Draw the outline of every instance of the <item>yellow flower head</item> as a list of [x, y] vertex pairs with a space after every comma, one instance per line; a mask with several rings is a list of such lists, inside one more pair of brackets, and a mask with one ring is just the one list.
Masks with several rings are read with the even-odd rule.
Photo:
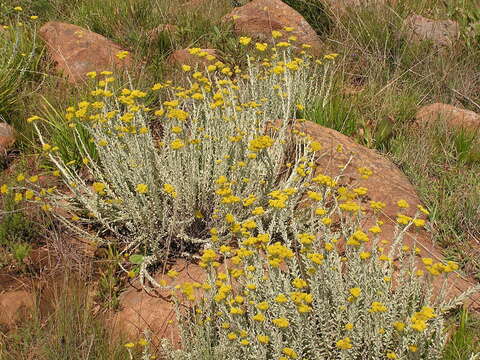
[[289, 323], [288, 319], [284, 317], [280, 317], [273, 320], [272, 321], [274, 325], [280, 328], [284, 328], [288, 327], [290, 323]]
[[271, 33], [273, 38], [278, 38], [282, 37], [283, 34], [280, 31], [274, 30]]
[[247, 45], [251, 42], [251, 38], [249, 37], [240, 37], [239, 41], [240, 43], [241, 44], [246, 46]]
[[361, 294], [361, 289], [358, 287], [354, 287], [356, 288], [352, 288], [349, 290], [351, 295], [356, 298], [358, 298]]
[[136, 191], [140, 194], [144, 194], [148, 192], [148, 185], [141, 183], [136, 186]]
[[256, 43], [255, 46], [257, 50], [262, 52], [265, 51], [268, 47], [269, 46], [265, 43]]
[[342, 339], [337, 341], [336, 343], [336, 347], [343, 350], [347, 350], [352, 348], [351, 339], [348, 337], [346, 337]]
[[104, 183], [98, 182], [94, 182], [92, 185], [93, 190], [97, 193], [99, 194], [103, 194], [106, 192], [104, 191], [106, 186]]

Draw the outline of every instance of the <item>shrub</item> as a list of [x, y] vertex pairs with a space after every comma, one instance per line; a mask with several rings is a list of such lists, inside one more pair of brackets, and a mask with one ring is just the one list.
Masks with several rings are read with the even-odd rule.
[[[270, 228], [261, 227], [262, 221], [257, 219], [258, 226], [241, 237], [231, 232], [233, 247], [217, 241], [212, 235], [210, 247], [203, 252], [199, 264], [207, 270], [207, 280], [203, 283], [188, 282], [170, 286], [178, 290], [177, 314], [182, 331], [183, 350], [174, 350], [164, 341], [164, 350], [169, 354], [168, 359], [415, 359], [440, 359], [447, 339], [445, 320], [449, 311], [480, 287], [474, 288], [454, 299], [447, 299], [447, 276], [459, 268], [455, 262], [436, 262], [429, 257], [417, 258], [421, 249], [403, 244], [402, 239], [409, 228], [425, 223], [419, 216], [427, 210], [420, 206], [414, 218], [398, 215], [394, 239], [390, 242], [382, 239], [382, 222], [377, 220], [368, 230], [364, 227], [359, 189], [340, 190], [333, 180], [320, 175], [312, 179], [311, 190], [322, 197], [310, 196], [311, 207], [303, 210], [303, 220], [294, 209], [299, 205], [295, 198], [284, 208], [274, 209], [275, 217], [283, 219], [282, 223]], [[436, 277], [443, 277], [443, 285], [434, 293], [432, 284]], [[372, 200], [370, 206], [375, 209], [383, 205]], [[398, 201], [400, 208], [407, 206], [404, 201]], [[333, 227], [327, 219], [337, 219]], [[307, 189], [295, 188], [299, 193]]]
[[[207, 242], [209, 230], [221, 222], [220, 215], [237, 209], [237, 220], [242, 221], [251, 217], [252, 205], [278, 186], [289, 187], [298, 176], [298, 171], [309, 173], [309, 163], [314, 154], [305, 145], [309, 141], [301, 137], [293, 149], [287, 128], [296, 111], [304, 108], [314, 95], [325, 96], [326, 81], [318, 85], [320, 69], [329, 69], [316, 63], [303, 51], [301, 57], [294, 57], [290, 43], [280, 42], [272, 52], [271, 59], [262, 59], [268, 46], [264, 44], [256, 44], [259, 61], [249, 58], [249, 66], [246, 72], [233, 68], [192, 48], [191, 53], [208, 59], [203, 73], [184, 65], [183, 70], [191, 75], [189, 88], [176, 87], [170, 82], [155, 84], [149, 92], [128, 88], [116, 89], [117, 83], [110, 73], [89, 73], [91, 77], [99, 80], [89, 99], [67, 109], [65, 117], [73, 131], [72, 138], [82, 156], [82, 164], [64, 160], [57, 144], [49, 144], [36, 121], [41, 118], [35, 115], [28, 119], [37, 129], [44, 153], [57, 168], [53, 175], [61, 175], [70, 193], [69, 198], [57, 191], [39, 198], [46, 210], [64, 207], [72, 218], [67, 219], [54, 212], [64, 222], [77, 230], [85, 229], [85, 225], [94, 225], [99, 233], [111, 233], [130, 254], [137, 251], [149, 257], [145, 259], [144, 268], [172, 251], [178, 253]], [[155, 109], [146, 107], [145, 100], [153, 93], [163, 92], [159, 97], [164, 102]], [[268, 123], [279, 119], [279, 130], [269, 135], [265, 133]], [[86, 181], [83, 171], [76, 171], [79, 164], [94, 180]], [[30, 182], [36, 197], [42, 188]], [[293, 167], [285, 169], [286, 159], [292, 157]], [[90, 145], [95, 144], [96, 160], [89, 150]], [[84, 132], [89, 133], [89, 141], [85, 142]], [[241, 39], [244, 44], [251, 40]]]

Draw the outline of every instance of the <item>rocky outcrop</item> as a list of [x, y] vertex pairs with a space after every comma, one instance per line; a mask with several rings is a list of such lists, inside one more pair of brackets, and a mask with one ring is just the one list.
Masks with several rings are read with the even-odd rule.
[[[339, 175], [339, 167], [345, 167], [340, 183], [368, 188], [367, 200], [381, 201], [387, 205], [377, 215], [365, 204], [366, 211], [362, 226], [367, 228], [374, 224], [377, 218], [383, 221], [382, 232], [382, 238], [386, 240], [393, 240], [395, 233], [397, 213], [413, 216], [421, 202], [413, 186], [405, 175], [388, 159], [374, 150], [365, 147], [356, 143], [350, 138], [336, 131], [311, 122], [305, 122], [298, 126], [299, 130], [309, 135], [323, 146], [323, 155], [317, 162], [318, 172], [331, 176]], [[404, 244], [411, 247], [415, 246], [421, 249], [421, 256], [432, 258], [439, 262], [443, 257], [440, 249], [436, 246], [430, 233], [422, 229], [414, 229], [404, 235]], [[460, 294], [472, 286], [475, 281], [456, 273], [452, 273], [449, 278], [448, 294], [452, 297]], [[469, 305], [480, 310], [480, 294], [478, 292], [465, 301]], [[358, 168], [366, 168], [372, 171], [372, 175], [367, 178], [360, 173]], [[404, 199], [410, 206], [405, 209], [400, 209], [396, 201]], [[443, 280], [439, 276], [434, 285], [439, 287]]]
[[40, 37], [46, 42], [48, 54], [55, 64], [57, 70], [63, 73], [72, 82], [78, 82], [85, 78], [86, 73], [94, 71], [114, 70], [117, 68], [121, 68], [131, 63], [130, 56], [120, 60], [116, 55], [120, 52], [125, 50], [121, 47], [105, 37], [75, 25], [58, 22], [48, 22], [40, 28], [39, 33]]

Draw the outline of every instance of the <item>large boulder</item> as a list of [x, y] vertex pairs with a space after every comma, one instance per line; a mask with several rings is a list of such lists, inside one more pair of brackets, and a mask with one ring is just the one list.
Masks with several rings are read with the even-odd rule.
[[[382, 232], [382, 239], [389, 241], [395, 237], [397, 214], [401, 213], [412, 217], [417, 210], [417, 206], [422, 204], [413, 186], [408, 179], [395, 164], [379, 153], [356, 143], [350, 138], [332, 129], [327, 128], [308, 121], [298, 125], [297, 129], [310, 136], [321, 144], [323, 148], [323, 155], [317, 162], [317, 173], [321, 173], [332, 177], [338, 175], [340, 167], [344, 168], [339, 183], [359, 187], [364, 187], [368, 189], [367, 197], [365, 201], [369, 200], [380, 201], [386, 204], [380, 213], [375, 214], [365, 202], [366, 213], [363, 220], [362, 227], [367, 228], [374, 224], [377, 218], [383, 221]], [[415, 228], [405, 234], [404, 239], [404, 244], [411, 247], [415, 246], [421, 249], [421, 256], [433, 258], [439, 261], [443, 258], [441, 250], [434, 242], [431, 234], [425, 230]], [[456, 296], [470, 288], [475, 281], [458, 273], [450, 275], [448, 292], [449, 296]], [[466, 300], [467, 304], [480, 309], [480, 293], [477, 293]], [[410, 206], [406, 209], [400, 209], [396, 202], [400, 200], [405, 200]], [[373, 174], [367, 177], [358, 170], [364, 168], [371, 170]], [[439, 276], [436, 283], [439, 287], [442, 281]]]
[[314, 29], [310, 25], [298, 12], [279, 0], [254, 0], [241, 7], [235, 8], [232, 12], [226, 15], [223, 19], [233, 21], [235, 32], [240, 35], [250, 36], [263, 41], [269, 42], [272, 38], [271, 32], [274, 30], [282, 31], [285, 27], [292, 27], [294, 30], [288, 33], [289, 36], [296, 36], [299, 44], [310, 44], [314, 53], [318, 54], [321, 50], [322, 44]]
[[460, 27], [457, 22], [450, 20], [434, 20], [415, 14], [413, 14], [405, 19], [404, 23], [405, 27], [405, 33], [408, 39], [413, 42], [426, 41], [432, 41], [436, 46], [443, 47], [451, 46], [460, 36]]
[[472, 111], [458, 108], [451, 105], [440, 103], [436, 103], [421, 107], [416, 114], [416, 122], [419, 124], [425, 124], [434, 122], [440, 120], [446, 121], [450, 127], [459, 128], [463, 128], [475, 131], [475, 130], [480, 129], [480, 115]]
[[40, 37], [46, 42], [49, 55], [56, 65], [57, 70], [65, 74], [71, 82], [78, 82], [85, 78], [86, 73], [94, 71], [112, 70], [123, 67], [131, 62], [129, 55], [123, 59], [117, 58], [116, 54], [124, 50], [121, 47], [105, 37], [75, 25], [58, 22], [48, 22], [40, 28], [39, 33]]
[[7, 150], [15, 143], [15, 139], [14, 130], [11, 126], [6, 123], [0, 123], [0, 158], [4, 155]]

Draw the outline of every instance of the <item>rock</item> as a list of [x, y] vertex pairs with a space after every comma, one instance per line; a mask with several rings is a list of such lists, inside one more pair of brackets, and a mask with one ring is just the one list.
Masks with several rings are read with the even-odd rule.
[[[153, 335], [153, 341], [156, 342], [163, 337], [169, 339], [176, 348], [180, 348], [180, 336], [178, 326], [176, 319], [175, 306], [171, 298], [171, 291], [159, 291], [150, 294], [143, 290], [138, 290], [132, 287], [120, 295], [120, 302], [121, 310], [113, 315], [108, 321], [110, 327], [114, 336], [124, 336], [131, 341], [143, 337], [143, 330], [149, 330]], [[185, 282], [202, 282], [206, 279], [206, 274], [202, 268], [197, 265], [190, 264], [183, 260], [177, 260], [172, 269], [178, 271], [179, 275], [172, 281], [167, 275], [160, 275], [156, 276], [156, 281], [166, 280], [169, 284], [181, 284]]]
[[40, 37], [46, 42], [49, 55], [56, 64], [56, 69], [65, 74], [71, 82], [78, 82], [85, 78], [86, 73], [93, 71], [113, 70], [116, 68], [121, 68], [131, 63], [129, 56], [122, 60], [118, 59], [115, 54], [125, 50], [110, 40], [100, 35], [75, 25], [58, 22], [48, 22], [40, 28], [39, 33]]
[[426, 41], [432, 41], [437, 46], [441, 46], [445, 47], [450, 46], [460, 37], [460, 28], [457, 22], [450, 20], [434, 20], [415, 14], [406, 18], [404, 22], [407, 39], [413, 42]]
[[10, 328], [14, 326], [17, 322], [26, 317], [27, 314], [33, 310], [34, 303], [34, 299], [33, 295], [28, 292], [23, 290], [17, 291], [11, 291], [0, 294], [0, 326], [4, 326]]
[[15, 142], [14, 130], [11, 126], [6, 123], [0, 123], [0, 157], [2, 157], [6, 152]]
[[[374, 150], [365, 147], [356, 143], [348, 137], [332, 129], [326, 128], [312, 122], [308, 121], [298, 125], [298, 130], [302, 131], [309, 135], [315, 140], [321, 143], [323, 148], [322, 152], [323, 156], [317, 161], [317, 173], [334, 176], [339, 174], [339, 166], [344, 166], [348, 163], [339, 182], [343, 184], [355, 185], [355, 187], [364, 187], [368, 189], [368, 200], [381, 201], [387, 205], [379, 214], [378, 218], [384, 222], [382, 229], [382, 238], [386, 240], [392, 240], [395, 233], [396, 217], [397, 213], [413, 216], [421, 202], [413, 186], [405, 175], [389, 160]], [[430, 233], [424, 230], [414, 229], [405, 234], [404, 244], [411, 247], [416, 246], [421, 249], [421, 256], [432, 258], [439, 262], [443, 258], [440, 248], [436, 247]], [[458, 295], [475, 284], [474, 280], [452, 273], [449, 278], [449, 286], [448, 293], [451, 297]], [[376, 217], [366, 202], [367, 211], [361, 226], [367, 229], [375, 223]], [[466, 304], [480, 309], [480, 292], [467, 299]], [[361, 166], [372, 170], [373, 175], [364, 180], [358, 170]], [[409, 209], [400, 209], [395, 202], [401, 199], [406, 200], [409, 204]], [[442, 280], [439, 276], [435, 285], [438, 289]], [[342, 152], [338, 151], [340, 145]]]
[[319, 54], [322, 44], [318, 36], [315, 31], [303, 17], [298, 12], [279, 0], [254, 0], [241, 7], [236, 8], [224, 17], [224, 21], [231, 20], [234, 24], [234, 29], [237, 34], [253, 37], [261, 41], [270, 42], [272, 39], [271, 31], [276, 30], [281, 31], [286, 27], [293, 27], [294, 31], [288, 32], [289, 36], [297, 36], [297, 44], [307, 44], [311, 45], [314, 54]]
[[429, 123], [440, 120], [445, 120], [449, 126], [456, 128], [465, 128], [474, 131], [480, 128], [480, 115], [472, 111], [461, 109], [447, 104], [439, 103], [436, 103], [422, 107], [416, 112], [416, 122], [419, 124]]
[[[322, 144], [322, 158], [317, 162], [318, 171], [331, 176], [339, 175], [339, 165], [345, 165], [352, 156], [349, 166], [343, 171], [341, 183], [348, 184], [355, 184], [355, 186], [369, 188], [369, 195], [376, 201], [380, 201], [388, 204], [383, 210], [384, 216], [395, 217], [399, 210], [396, 201], [404, 198], [410, 205], [406, 215], [414, 215], [417, 205], [421, 204], [413, 186], [406, 177], [393, 163], [377, 152], [356, 143], [350, 138], [332, 129], [321, 126], [309, 121], [298, 124], [298, 129], [304, 132]], [[365, 180], [357, 169], [363, 167], [370, 169], [374, 174]], [[337, 151], [340, 146], [342, 151]]]
[[[204, 65], [208, 63], [207, 57], [202, 57], [195, 55], [190, 54], [189, 49], [180, 49], [182, 50], [177, 50], [170, 54], [167, 60], [170, 64], [179, 66], [184, 65], [189, 65], [193, 67], [200, 66]], [[199, 53], [204, 52], [210, 55], [216, 56], [217, 54], [215, 49], [201, 49]], [[202, 70], [204, 69], [199, 69]]]

